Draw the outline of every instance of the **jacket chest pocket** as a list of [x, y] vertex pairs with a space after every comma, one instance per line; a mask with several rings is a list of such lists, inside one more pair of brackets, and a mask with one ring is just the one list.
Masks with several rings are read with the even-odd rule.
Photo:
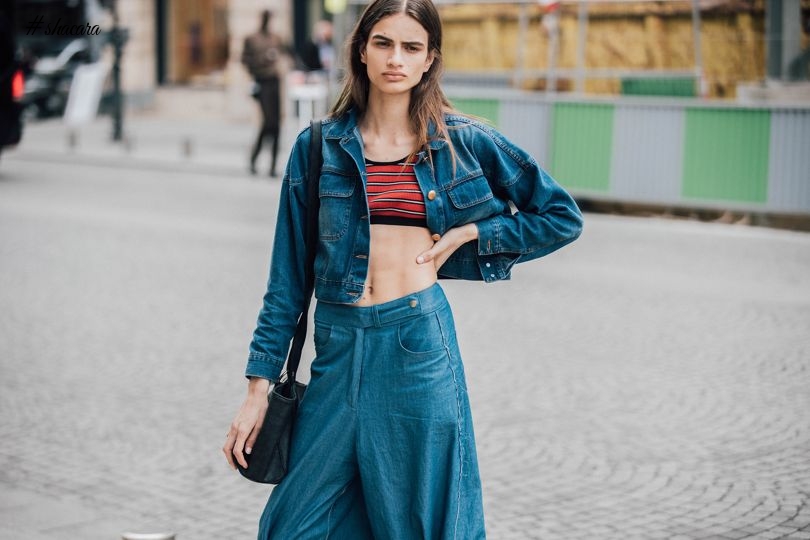
[[483, 174], [478, 174], [458, 182], [447, 189], [447, 195], [453, 210], [459, 221], [466, 222], [474, 221], [487, 217], [497, 211], [497, 202], [487, 181]]
[[323, 173], [320, 179], [319, 192], [320, 202], [318, 227], [320, 239], [328, 241], [340, 239], [348, 230], [351, 214], [354, 190], [358, 179], [351, 177], [327, 173]]

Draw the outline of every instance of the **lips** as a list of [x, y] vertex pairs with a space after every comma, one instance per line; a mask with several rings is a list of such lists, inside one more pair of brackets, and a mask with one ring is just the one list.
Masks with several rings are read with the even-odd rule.
[[394, 79], [405, 78], [407, 74], [400, 72], [386, 71], [388, 72], [383, 72], [383, 76], [387, 78]]

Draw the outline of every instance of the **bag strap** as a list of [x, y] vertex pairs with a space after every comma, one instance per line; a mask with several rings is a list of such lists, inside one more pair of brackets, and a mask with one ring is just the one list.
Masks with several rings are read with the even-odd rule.
[[318, 232], [319, 186], [320, 175], [323, 157], [322, 153], [321, 120], [311, 120], [311, 138], [309, 150], [308, 191], [306, 234], [305, 291], [305, 302], [303, 310], [298, 320], [297, 325], [287, 363], [287, 378], [294, 383], [300, 361], [303, 345], [306, 340], [308, 313], [314, 288], [314, 263], [317, 246]]

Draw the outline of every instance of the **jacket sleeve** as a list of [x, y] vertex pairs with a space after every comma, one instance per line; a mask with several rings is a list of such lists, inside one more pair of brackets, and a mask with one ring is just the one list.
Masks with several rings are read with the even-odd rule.
[[307, 189], [308, 153], [311, 129], [307, 128], [300, 134], [295, 143], [283, 178], [267, 287], [250, 346], [245, 375], [249, 377], [259, 377], [277, 381], [283, 368], [294, 332], [305, 302], [305, 245], [307, 210]]
[[482, 129], [488, 137], [476, 137], [475, 150], [484, 173], [495, 195], [510, 204], [511, 212], [505, 212], [476, 222], [479, 233], [477, 251], [479, 268], [485, 281], [493, 281], [507, 278], [511, 268], [514, 264], [531, 260], [544, 256], [574, 241], [581, 234], [583, 222], [581, 213], [574, 200], [528, 153], [509, 142], [499, 133], [483, 126], [475, 126], [471, 129]]

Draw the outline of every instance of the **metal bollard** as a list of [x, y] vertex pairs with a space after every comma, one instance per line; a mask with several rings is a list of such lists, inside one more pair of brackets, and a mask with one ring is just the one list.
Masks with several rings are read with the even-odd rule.
[[77, 131], [74, 129], [70, 129], [67, 134], [67, 142], [68, 148], [72, 151], [76, 149], [78, 145], [78, 141], [79, 137]]
[[190, 158], [193, 153], [193, 141], [191, 137], [184, 137], [181, 143], [181, 147], [182, 155], [186, 158]]
[[175, 540], [175, 533], [124, 533], [121, 540]]

